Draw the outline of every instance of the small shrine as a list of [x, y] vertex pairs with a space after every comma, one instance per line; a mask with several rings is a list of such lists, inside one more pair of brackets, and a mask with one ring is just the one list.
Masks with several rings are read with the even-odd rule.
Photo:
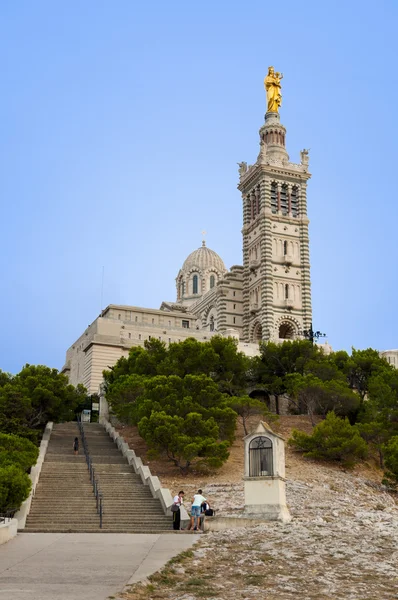
[[284, 438], [278, 434], [274, 433], [267, 423], [260, 422], [255, 431], [244, 437], [245, 449], [244, 484], [245, 498], [244, 514], [248, 518], [287, 522], [292, 519], [286, 504], [285, 480], [285, 457]]

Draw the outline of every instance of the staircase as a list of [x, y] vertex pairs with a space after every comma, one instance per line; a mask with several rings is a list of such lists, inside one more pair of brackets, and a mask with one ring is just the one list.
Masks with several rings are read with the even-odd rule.
[[129, 465], [102, 425], [93, 423], [89, 424], [85, 423], [84, 430], [91, 459], [103, 498], [103, 532], [148, 533], [158, 533], [162, 531], [172, 532], [172, 517], [165, 516], [159, 500], [153, 497], [148, 486], [143, 485], [141, 477], [134, 473], [133, 467]]
[[73, 450], [73, 442], [75, 437], [80, 437], [77, 422], [54, 425], [31, 507], [23, 532], [94, 532], [99, 530], [99, 517], [96, 510], [96, 503], [81, 442], [80, 446], [79, 455], [75, 456]]
[[[101, 425], [84, 423], [84, 430], [91, 459], [103, 498], [103, 523], [101, 528], [94, 495], [77, 423], [73, 422], [55, 425], [51, 435], [47, 451], [26, 524], [24, 532], [101, 532], [124, 533], [155, 533], [172, 531], [172, 518], [165, 516], [159, 500], [153, 497], [148, 487], [143, 485], [141, 478], [134, 471], [105, 430]], [[73, 439], [79, 436], [80, 443], [79, 456], [73, 454]]]

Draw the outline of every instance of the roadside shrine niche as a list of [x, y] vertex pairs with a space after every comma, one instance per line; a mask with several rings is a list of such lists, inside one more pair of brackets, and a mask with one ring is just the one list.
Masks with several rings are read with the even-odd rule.
[[247, 518], [259, 518], [265, 520], [288, 522], [291, 518], [286, 503], [285, 455], [284, 438], [272, 430], [266, 422], [260, 422], [255, 431], [244, 437], [245, 447], [245, 465], [244, 476], [245, 504], [244, 513]]
[[272, 441], [269, 437], [259, 436], [252, 439], [249, 445], [249, 476], [251, 477], [268, 476], [273, 475], [273, 455], [272, 457], [273, 449]]

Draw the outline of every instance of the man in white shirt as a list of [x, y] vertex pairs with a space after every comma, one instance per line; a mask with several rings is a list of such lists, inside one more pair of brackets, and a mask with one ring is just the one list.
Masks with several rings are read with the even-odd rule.
[[207, 502], [206, 498], [202, 495], [202, 491], [200, 488], [193, 498], [191, 510], [191, 520], [189, 529], [193, 529], [195, 530], [202, 531], [200, 528], [201, 506], [203, 502]]

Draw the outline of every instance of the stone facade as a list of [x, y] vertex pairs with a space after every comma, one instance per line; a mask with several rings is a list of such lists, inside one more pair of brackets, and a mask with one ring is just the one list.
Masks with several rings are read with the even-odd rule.
[[240, 182], [238, 187], [242, 194], [243, 204], [243, 339], [252, 342], [263, 340], [295, 339], [305, 330], [310, 328], [312, 320], [308, 226], [306, 194], [307, 181], [310, 177], [308, 170], [308, 151], [302, 151], [300, 164], [291, 163], [285, 148], [286, 129], [280, 124], [279, 113], [266, 113], [265, 123], [260, 130], [260, 152], [254, 165], [240, 169]]
[[103, 371], [116, 363], [121, 356], [127, 356], [131, 348], [135, 346], [144, 346], [145, 340], [157, 339], [169, 343], [182, 341], [190, 337], [194, 337], [202, 341], [209, 339], [209, 334], [204, 330], [200, 331], [196, 329], [197, 316], [183, 311], [168, 311], [164, 308], [160, 310], [120, 305], [109, 305], [93, 322], [67, 351], [65, 364], [62, 370], [69, 378], [70, 383], [74, 385], [81, 383], [88, 389], [91, 394], [98, 393]]
[[382, 357], [390, 364], [396, 368], [398, 367], [398, 349], [394, 349], [390, 350], [380, 351], [379, 354]]
[[83, 383], [90, 393], [97, 393], [101, 382], [103, 370], [109, 368], [122, 356], [126, 356], [132, 346], [143, 346], [146, 340], [156, 338], [168, 344], [192, 337], [204, 342], [215, 334], [235, 337], [239, 342], [239, 349], [250, 356], [259, 354], [259, 341], [278, 341], [301, 338], [303, 330], [310, 330], [312, 319], [308, 227], [306, 192], [307, 182], [310, 177], [308, 170], [308, 150], [302, 150], [300, 164], [291, 163], [285, 147], [286, 129], [280, 122], [279, 113], [267, 113], [260, 131], [260, 151], [255, 164], [248, 167], [244, 162], [239, 164], [239, 186], [243, 202], [243, 266], [234, 266], [227, 270], [221, 257], [204, 243], [186, 258], [176, 278], [176, 302], [163, 302], [159, 310], [129, 306], [109, 305], [68, 350], [63, 370], [72, 384]]

